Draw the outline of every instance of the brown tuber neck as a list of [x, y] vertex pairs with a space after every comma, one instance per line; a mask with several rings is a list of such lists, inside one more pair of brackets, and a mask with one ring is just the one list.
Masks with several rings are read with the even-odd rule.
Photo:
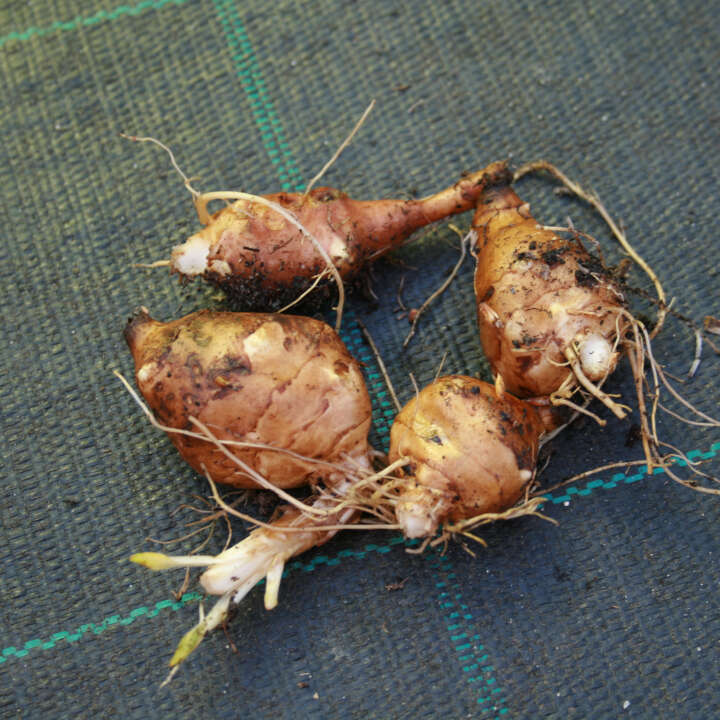
[[520, 197], [518, 196], [509, 184], [503, 183], [498, 183], [494, 185], [488, 185], [480, 194], [477, 210], [478, 215], [482, 215], [485, 212], [495, 213], [499, 210], [518, 209], [524, 204]]
[[512, 177], [505, 162], [496, 162], [477, 172], [467, 176], [450, 187], [439, 192], [421, 199], [409, 201], [392, 200], [370, 201], [359, 201], [356, 206], [364, 205], [367, 213], [366, 219], [363, 225], [363, 246], [374, 258], [400, 245], [415, 231], [432, 223], [474, 208], [480, 196], [489, 188], [499, 183], [508, 183]]
[[433, 222], [448, 216], [470, 210], [476, 206], [478, 199], [483, 193], [489, 194], [496, 185], [510, 183], [512, 175], [505, 162], [494, 162], [483, 169], [467, 176], [452, 186], [435, 194], [426, 197], [416, 202], [429, 222]]

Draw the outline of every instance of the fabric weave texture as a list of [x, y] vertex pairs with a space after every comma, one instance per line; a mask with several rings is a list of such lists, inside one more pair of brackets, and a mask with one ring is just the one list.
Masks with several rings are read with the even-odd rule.
[[[531, 517], [483, 530], [488, 549], [455, 544], [416, 556], [394, 532], [347, 532], [289, 565], [276, 611], [265, 612], [260, 589], [243, 601], [228, 627], [209, 636], [169, 686], [159, 689], [173, 645], [196, 620], [200, 588], [192, 581], [183, 600], [173, 599], [183, 573], [151, 573], [126, 561], [131, 553], [186, 534], [195, 513], [177, 506], [201, 503], [209, 489], [139, 411], [111, 372], [133, 373], [121, 329], [139, 304], [161, 320], [224, 303], [214, 289], [136, 266], [164, 258], [197, 227], [189, 195], [160, 148], [123, 139], [118, 133], [153, 136], [168, 144], [196, 187], [261, 193], [302, 188], [338, 147], [372, 98], [378, 103], [363, 128], [322, 180], [360, 199], [430, 194], [491, 161], [548, 159], [597, 192], [660, 277], [676, 311], [701, 326], [704, 315], [720, 316], [716, 214], [720, 209], [720, 7], [717, 3], [637, 0], [618, 2], [368, 2], [146, 0], [124, 4], [59, 0], [49, 5], [13, 2], [0, 4], [0, 301], [2, 309], [0, 465], [0, 716], [10, 718], [452, 718], [707, 718], [720, 716], [720, 512], [717, 498], [680, 487], [663, 474], [647, 476], [635, 466], [608, 471], [553, 493], [544, 510], [558, 526]], [[410, 326], [398, 311], [398, 288], [407, 307], [417, 307], [443, 280], [458, 257], [458, 235], [442, 222], [373, 268], [370, 280], [378, 301], [352, 296], [342, 336], [365, 367], [374, 405], [373, 444], [385, 449], [394, 410], [357, 320], [369, 327], [403, 403], [413, 395], [410, 372], [421, 386], [432, 380], [444, 356], [443, 371], [490, 377], [477, 336], [471, 262], [424, 317], [407, 351], [401, 345]], [[555, 439], [541, 482], [547, 486], [595, 466], [642, 457], [629, 422], [610, 419], [605, 429], [579, 421]], [[574, 225], [597, 237], [610, 264], [623, 257], [599, 218], [580, 202], [555, 194], [552, 180], [534, 176], [518, 186], [542, 223]], [[659, 415], [660, 435], [720, 474], [720, 432]], [[672, 375], [685, 378], [696, 348], [689, 324], [672, 316], [653, 346], [657, 358]], [[678, 385], [685, 396], [710, 414], [719, 414], [718, 358], [706, 344], [696, 377]], [[630, 398], [634, 383], [624, 362], [607, 387]], [[652, 317], [653, 305], [640, 294], [628, 298], [635, 312]], [[219, 524], [205, 552], [220, 551], [226, 529]], [[651, 294], [647, 280], [633, 268], [629, 282]], [[200, 536], [167, 547], [187, 553]], [[462, 231], [469, 227], [469, 213], [452, 221]]]

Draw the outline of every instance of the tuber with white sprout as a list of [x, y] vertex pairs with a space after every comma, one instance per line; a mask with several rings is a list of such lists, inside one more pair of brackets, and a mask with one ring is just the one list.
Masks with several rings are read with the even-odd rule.
[[[572, 228], [546, 227], [533, 218], [529, 207], [508, 184], [501, 182], [482, 191], [473, 220], [476, 261], [474, 284], [481, 343], [498, 385], [521, 398], [531, 398], [587, 414], [603, 426], [606, 421], [586, 408], [593, 397], [603, 403], [617, 418], [624, 419], [633, 409], [602, 389], [603, 384], [615, 369], [621, 354], [627, 357], [632, 372], [644, 454], [649, 472], [660, 466], [675, 481], [715, 495], [718, 489], [701, 487], [676, 475], [671, 464], [680, 459], [696, 474], [706, 477], [681, 451], [658, 437], [656, 417], [662, 388], [697, 419], [690, 420], [668, 411], [687, 423], [715, 428], [720, 423], [688, 402], [672, 385], [654, 356], [650, 341], [662, 327], [668, 308], [660, 281], [646, 262], [633, 249], [625, 235], [595, 194], [587, 192], [548, 162], [540, 161], [523, 166], [513, 175], [516, 180], [531, 172], [545, 171], [561, 181], [565, 190], [590, 204], [601, 215], [626, 253], [651, 278], [657, 293], [658, 315], [652, 332], [627, 307], [623, 286], [599, 258], [588, 252], [581, 239], [585, 236]], [[665, 455], [661, 448], [669, 448], [672, 452]]]
[[[578, 385], [601, 393], [596, 385], [614, 370], [618, 357], [617, 345], [629, 325], [623, 295], [600, 261], [586, 250], [578, 237], [567, 238], [537, 223], [529, 208], [507, 184], [483, 192], [473, 220], [473, 228], [477, 234], [475, 284], [481, 342], [495, 376], [500, 376], [505, 387], [520, 397], [567, 397]], [[608, 405], [621, 417], [625, 415], [624, 409], [602, 394]]]
[[[356, 520], [356, 509], [344, 498], [355, 481], [374, 477], [367, 437], [371, 421], [371, 404], [360, 368], [335, 332], [322, 321], [300, 316], [202, 311], [167, 323], [153, 320], [144, 308], [130, 320], [124, 333], [135, 361], [137, 385], [150, 409], [144, 408], [155, 424], [165, 430], [186, 462], [209, 479], [238, 487], [271, 489], [289, 504], [272, 523], [255, 522], [258, 527], [246, 539], [216, 556], [191, 556], [176, 558], [153, 552], [137, 553], [130, 559], [153, 570], [190, 566], [208, 566], [200, 581], [206, 592], [222, 596], [214, 608], [184, 637], [170, 663], [174, 668], [197, 646], [207, 632], [225, 620], [231, 603], [240, 601], [262, 578], [266, 578], [265, 603], [269, 609], [276, 606], [281, 575], [286, 559], [328, 540], [341, 528]], [[310, 504], [301, 502], [283, 490], [311, 483], [316, 489]], [[212, 481], [215, 498], [222, 503]]]

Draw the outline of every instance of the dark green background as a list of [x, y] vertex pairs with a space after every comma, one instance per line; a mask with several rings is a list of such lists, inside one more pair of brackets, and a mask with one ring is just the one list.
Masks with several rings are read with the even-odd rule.
[[[362, 130], [324, 180], [364, 198], [430, 193], [492, 160], [548, 158], [597, 191], [659, 274], [677, 309], [699, 323], [705, 314], [720, 315], [717, 224], [720, 147], [720, 5], [706, 2], [311, 2], [153, 1], [124, 5], [104, 2], [0, 4], [0, 299], [2, 307], [0, 485], [0, 712], [4, 717], [443, 718], [706, 718], [720, 715], [719, 500], [681, 488], [662, 475], [598, 488], [565, 499], [559, 491], [545, 509], [559, 527], [531, 518], [485, 531], [490, 547], [473, 558], [455, 544], [443, 555], [409, 556], [392, 533], [347, 533], [290, 568], [277, 610], [267, 614], [257, 590], [243, 602], [227, 633], [213, 633], [169, 687], [158, 689], [172, 645], [196, 619], [197, 603], [165, 607], [182, 574], [152, 574], [125, 561], [130, 552], [153, 547], [144, 537], [178, 538], [192, 513], [169, 513], [207, 488], [135, 408], [111, 371], [132, 372], [121, 332], [126, 317], [141, 303], [163, 320], [220, 302], [207, 287], [181, 285], [162, 270], [139, 270], [133, 264], [163, 258], [197, 226], [188, 195], [161, 150], [120, 139], [118, 132], [154, 135], [172, 146], [181, 165], [203, 189], [236, 188], [258, 193], [302, 186], [329, 158], [373, 97], [378, 104]], [[405, 275], [405, 302], [418, 306], [456, 260], [457, 235], [442, 224], [374, 270], [379, 309], [355, 297], [344, 327], [351, 350], [366, 362], [376, 404], [375, 444], [383, 445], [393, 413], [354, 321], [361, 318], [372, 330], [403, 400], [412, 394], [408, 373], [427, 384], [446, 350], [445, 371], [488, 375], [477, 341], [470, 266], [430, 312], [407, 352], [400, 351], [408, 323], [393, 316], [399, 279]], [[611, 420], [606, 430], [581, 422], [554, 441], [544, 484], [611, 461], [640, 457], [639, 447], [625, 445], [630, 423]], [[552, 183], [534, 178], [520, 187], [543, 222], [574, 223], [599, 237], [611, 261], [621, 257], [599, 220], [580, 204], [552, 194]], [[673, 319], [655, 343], [656, 356], [675, 374], [684, 375], [694, 354], [692, 330]], [[720, 434], [662, 419], [662, 436], [686, 450], [699, 450], [717, 472]], [[718, 361], [707, 348], [698, 375], [681, 390], [710, 413], [718, 414]], [[611, 387], [627, 396], [633, 391], [627, 364], [622, 364]], [[404, 589], [390, 593], [385, 585], [406, 578]], [[635, 271], [631, 282], [649, 288]], [[635, 297], [635, 311], [650, 311]]]

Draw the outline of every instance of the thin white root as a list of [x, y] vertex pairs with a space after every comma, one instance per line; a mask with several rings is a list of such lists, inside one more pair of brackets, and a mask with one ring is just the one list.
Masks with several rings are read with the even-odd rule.
[[[638, 404], [638, 415], [640, 420], [642, 445], [649, 471], [652, 471], [654, 465], [659, 461], [660, 455], [655, 438], [656, 434], [655, 430], [650, 428], [650, 423], [645, 398], [644, 389], [647, 382], [644, 369], [645, 356], [643, 350], [642, 344], [639, 340], [638, 325], [634, 324], [632, 328], [636, 339], [634, 343], [626, 341], [627, 354], [635, 384], [636, 396]], [[654, 426], [654, 413], [651, 419]], [[657, 380], [655, 384], [657, 389]]]
[[696, 343], [695, 354], [693, 362], [688, 372], [688, 377], [692, 379], [696, 373], [701, 361], [703, 341], [701, 331], [696, 328], [695, 333]]
[[[355, 505], [362, 500], [353, 489], [358, 481], [358, 476], [367, 482], [373, 482], [391, 473], [398, 467], [407, 463], [407, 459], [402, 458], [378, 473], [368, 474], [368, 469], [360, 467], [354, 473], [350, 466], [336, 466], [348, 479], [345, 483], [333, 488], [334, 496], [322, 495], [321, 499], [330, 499], [329, 508], [319, 502], [310, 505], [299, 500], [282, 489], [275, 486], [256, 471], [227, 450], [200, 421], [192, 416], [188, 419], [202, 429], [221, 452], [233, 462], [237, 464], [262, 487], [273, 492], [305, 515], [324, 518], [335, 514], [346, 505]], [[225, 510], [234, 514], [239, 514], [222, 502], [213, 481], [208, 475], [215, 499]], [[346, 528], [338, 528], [323, 526], [325, 530]], [[343, 502], [341, 498], [348, 496], [347, 502]], [[364, 525], [364, 529], [370, 529], [370, 525]], [[389, 525], [383, 529], [392, 529]], [[347, 488], [340, 491], [346, 484]], [[380, 529], [374, 526], [373, 529]]]
[[628, 241], [626, 235], [614, 220], [598, 197], [594, 192], [584, 190], [581, 186], [571, 180], [555, 166], [546, 161], [536, 161], [524, 165], [517, 169], [514, 176], [515, 181], [527, 174], [540, 171], [547, 171], [564, 185], [567, 190], [593, 207], [600, 215], [606, 223], [617, 240], [633, 261], [643, 270], [653, 283], [658, 297], [658, 312], [656, 324], [650, 337], [655, 337], [662, 327], [669, 307], [666, 301], [666, 296], [658, 277], [649, 265], [641, 258]]
[[673, 452], [666, 456], [664, 459], [671, 462], [677, 462], [685, 465], [693, 473], [703, 478], [711, 480], [715, 482], [720, 482], [720, 479], [713, 476], [698, 469], [696, 466], [703, 462], [699, 460], [694, 461], [689, 458], [683, 451], [667, 442], [660, 442], [659, 444], [664, 447], [670, 448]]
[[322, 272], [319, 273], [311, 285], [296, 298], [286, 305], [275, 312], [279, 314], [286, 312], [293, 307], [298, 304], [316, 288], [323, 278], [327, 276], [328, 272], [326, 267]]
[[160, 260], [149, 263], [137, 263], [133, 264], [133, 267], [147, 269], [152, 269], [162, 267], [169, 267], [171, 263], [171, 260]]
[[567, 406], [577, 413], [585, 415], [592, 418], [596, 423], [602, 427], [607, 426], [607, 421], [601, 418], [596, 414], [585, 407], [575, 403], [566, 398], [550, 395], [550, 403], [555, 406]]
[[544, 496], [537, 496], [529, 499], [520, 504], [499, 513], [484, 513], [471, 518], [454, 523], [446, 524], [443, 528], [445, 532], [452, 534], [456, 533], [465, 534], [470, 530], [493, 522], [500, 521], [510, 520], [529, 515], [536, 516], [553, 524], [558, 525], [557, 521], [539, 512], [539, 507], [546, 502], [548, 498]]
[[400, 412], [402, 406], [399, 401], [391, 381], [384, 362], [375, 342], [366, 326], [359, 320], [356, 321], [369, 345], [373, 353], [386, 385], [397, 411]]
[[[645, 464], [645, 460], [635, 460], [631, 461], [625, 461], [615, 462], [594, 468], [557, 483], [549, 487], [541, 489], [537, 491], [540, 495], [545, 494], [549, 494], [562, 487], [572, 484], [595, 474], [612, 469], [623, 468]], [[534, 498], [539, 495], [533, 495]]]
[[[443, 354], [434, 375], [433, 382], [437, 382], [446, 361], [448, 353], [447, 349]], [[400, 408], [397, 409], [400, 410]]]
[[[419, 548], [407, 548], [406, 552], [413, 554], [421, 554], [428, 546], [433, 547], [443, 543], [447, 543], [450, 538], [459, 536], [471, 539], [481, 545], [487, 548], [487, 542], [470, 531], [476, 528], [493, 522], [509, 520], [529, 515], [533, 515], [557, 525], [557, 521], [539, 512], [539, 507], [547, 501], [547, 497], [541, 496], [529, 498], [509, 509], [499, 513], [484, 513], [467, 519], [452, 523], [447, 522], [442, 527], [440, 534], [435, 537], [431, 535], [426, 536]], [[474, 555], [467, 547], [469, 554]]]
[[661, 403], [658, 403], [658, 408], [672, 417], [688, 425], [700, 427], [717, 427], [717, 424], [713, 422], [701, 421], [695, 421], [685, 417], [667, 407]]
[[144, 137], [128, 135], [124, 133], [120, 133], [120, 136], [134, 142], [149, 142], [158, 146], [166, 152], [169, 156], [173, 167], [182, 178], [185, 186], [195, 199], [200, 193], [191, 186], [191, 179], [181, 169], [178, 164], [171, 149], [160, 141], [152, 137], [146, 136]]
[[463, 263], [467, 253], [468, 246], [474, 246], [476, 237], [476, 231], [470, 230], [468, 234], [464, 236], [454, 225], [450, 225], [451, 229], [461, 236], [461, 252], [458, 260], [449, 275], [439, 288], [432, 293], [422, 304], [416, 312], [412, 322], [412, 326], [403, 343], [403, 348], [406, 348], [416, 331], [417, 325], [421, 316], [427, 309], [434, 300], [438, 297], [447, 289], [454, 279]]
[[651, 364], [654, 370], [658, 375], [663, 385], [675, 399], [702, 419], [716, 427], [720, 427], [720, 420], [712, 417], [701, 411], [681, 396], [669, 382], [661, 367], [654, 358], [650, 341], [652, 336], [648, 332], [644, 325], [641, 322], [637, 321], [639, 329], [643, 336], [645, 341], [644, 346]]
[[307, 185], [304, 194], [305, 198], [308, 195], [312, 188], [335, 162], [342, 152], [350, 143], [362, 126], [375, 105], [375, 99], [373, 99], [364, 112], [354, 127], [351, 132], [338, 148], [330, 159], [314, 177], [310, 181]]
[[[659, 440], [656, 419], [658, 409], [668, 412], [672, 416], [688, 424], [706, 427], [720, 427], [720, 422], [698, 409], [679, 394], [668, 380], [662, 368], [655, 359], [652, 350], [651, 337], [643, 323], [633, 317], [626, 310], [625, 314], [630, 322], [633, 338], [626, 338], [624, 342], [626, 352], [630, 362], [635, 383], [643, 447], [649, 473], [656, 467], [663, 468], [672, 478], [682, 484], [702, 492], [709, 491], [683, 480], [670, 470], [667, 463], [667, 458], [663, 456], [660, 450], [660, 445], [671, 446]], [[679, 403], [701, 419], [701, 422], [690, 420], [670, 410], [660, 403], [661, 388], [666, 389]], [[645, 393], [646, 386], [652, 401], [651, 410], [647, 408]], [[652, 386], [645, 374], [646, 359], [651, 372]], [[698, 350], [696, 344], [696, 360]]]
[[415, 548], [406, 548], [406, 553], [411, 554], [418, 555], [422, 554], [430, 543], [433, 537], [427, 536], [423, 541], [419, 547]]

